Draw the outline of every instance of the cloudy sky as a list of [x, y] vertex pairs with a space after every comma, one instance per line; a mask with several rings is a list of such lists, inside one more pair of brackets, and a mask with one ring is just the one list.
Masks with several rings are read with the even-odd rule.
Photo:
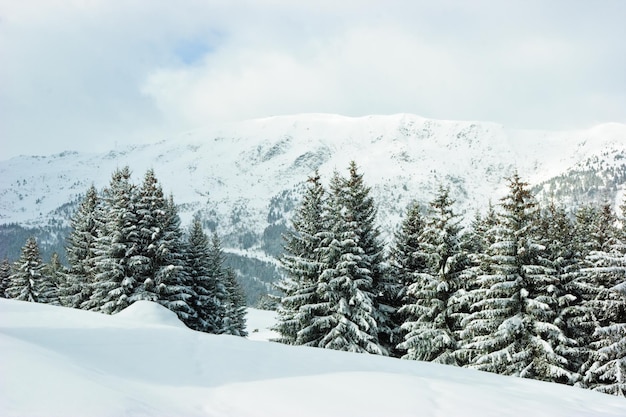
[[0, 160], [20, 154], [48, 154], [68, 149], [105, 151], [123, 143], [161, 140], [189, 129], [240, 119], [309, 112], [336, 113], [353, 116], [373, 114], [413, 113], [432, 118], [494, 121], [515, 128], [556, 129], [584, 128], [603, 122], [626, 122], [626, 1], [618, 0], [428, 0], [331, 0], [0, 0]]

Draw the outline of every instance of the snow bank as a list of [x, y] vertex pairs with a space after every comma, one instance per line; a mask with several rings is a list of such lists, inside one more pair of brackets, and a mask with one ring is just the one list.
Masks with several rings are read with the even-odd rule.
[[[296, 347], [234, 337], [203, 334], [176, 325], [166, 313], [149, 303], [140, 304], [122, 314], [111, 316], [58, 307], [0, 299], [0, 415], [4, 417], [27, 416], [234, 416], [402, 416], [525, 417], [626, 416], [626, 403], [624, 399], [571, 387], [491, 374], [434, 364], [319, 349]], [[250, 323], [264, 329], [271, 314], [252, 310]]]
[[186, 328], [186, 327], [179, 319], [176, 313], [157, 303], [148, 301], [138, 301], [113, 316], [118, 319], [121, 319], [129, 323], [133, 322], [144, 325], [181, 327]]

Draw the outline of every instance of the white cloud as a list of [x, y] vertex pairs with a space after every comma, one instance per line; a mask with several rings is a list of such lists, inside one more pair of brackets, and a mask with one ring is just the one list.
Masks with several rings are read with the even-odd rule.
[[105, 150], [114, 141], [160, 139], [174, 132], [218, 121], [287, 113], [328, 112], [351, 115], [410, 112], [434, 118], [491, 120], [520, 128], [575, 128], [608, 121], [626, 122], [626, 27], [622, 21], [626, 4], [616, 0], [605, 0], [602, 4], [560, 0], [503, 2], [483, 0], [470, 2], [390, 1], [264, 1], [148, 0], [35, 0], [27, 2], [1, 1], [0, 10], [0, 110], [5, 116], [0, 131], [6, 154], [61, 151], [67, 148], [86, 149], [89, 139]]

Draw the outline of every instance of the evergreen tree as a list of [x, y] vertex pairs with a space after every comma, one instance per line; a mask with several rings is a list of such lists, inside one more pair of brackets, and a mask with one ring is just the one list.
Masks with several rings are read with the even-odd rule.
[[601, 250], [591, 251], [586, 258], [588, 266], [582, 270], [581, 274], [589, 285], [595, 284], [596, 294], [594, 298], [586, 302], [596, 324], [596, 328], [592, 338], [590, 360], [583, 366], [584, 376], [583, 385], [598, 391], [620, 396], [626, 396], [626, 230], [615, 228]]
[[378, 354], [387, 354], [386, 349], [379, 343], [379, 333], [384, 333], [389, 322], [377, 306], [376, 298], [382, 298], [382, 249], [378, 241], [378, 231], [373, 224], [375, 212], [369, 190], [363, 183], [362, 176], [357, 172], [355, 163], [350, 164], [350, 177], [346, 179], [342, 178], [336, 172], [331, 180], [330, 189], [332, 194], [329, 206], [329, 230], [321, 233], [320, 260], [325, 268], [320, 275], [317, 290], [319, 301], [315, 308], [317, 314], [312, 325], [318, 331], [324, 331], [318, 347], [355, 352], [366, 352]]
[[430, 204], [431, 212], [418, 243], [418, 256], [426, 261], [424, 272], [415, 274], [416, 280], [406, 289], [410, 301], [400, 309], [407, 317], [402, 327], [406, 331], [405, 340], [397, 347], [406, 351], [405, 359], [423, 360], [449, 364], [457, 364], [456, 355], [458, 344], [460, 325], [458, 317], [460, 310], [456, 294], [463, 286], [463, 274], [469, 266], [469, 260], [465, 251], [461, 248], [460, 235], [461, 228], [459, 216], [452, 211], [453, 202], [450, 198], [448, 188], [440, 187], [438, 194]]
[[130, 305], [130, 299], [138, 285], [133, 267], [130, 260], [138, 252], [138, 235], [135, 209], [136, 199], [136, 191], [130, 180], [130, 170], [128, 166], [114, 171], [109, 187], [104, 190], [103, 197], [103, 203], [99, 210], [97, 227], [98, 233], [94, 246], [95, 281], [90, 299], [82, 304], [83, 308], [100, 311], [109, 314], [117, 313]]
[[[401, 309], [404, 305], [409, 304], [408, 288], [417, 281], [419, 274], [424, 273], [427, 267], [427, 260], [420, 248], [420, 240], [425, 226], [425, 222], [418, 204], [414, 202], [408, 208], [400, 228], [394, 235], [394, 242], [390, 251], [389, 260], [391, 274], [394, 278], [397, 288], [392, 306], [396, 312], [392, 315], [394, 332], [392, 341], [398, 345], [403, 341], [407, 331], [400, 326], [408, 320], [407, 309]], [[402, 356], [404, 350], [395, 348], [390, 350], [390, 355], [396, 357]]]
[[225, 334], [245, 337], [248, 335], [246, 329], [246, 309], [245, 296], [239, 283], [237, 282], [235, 272], [229, 268], [224, 270], [224, 281], [226, 292], [228, 296], [225, 305], [225, 317], [223, 323], [222, 333]]
[[537, 206], [525, 183], [516, 175], [509, 179], [509, 194], [501, 201], [500, 226], [495, 229], [495, 242], [489, 249], [490, 260], [489, 272], [478, 277], [483, 297], [472, 306], [474, 311], [465, 319], [464, 340], [471, 340], [465, 347], [475, 350], [476, 356], [470, 366], [487, 371], [555, 382], [570, 382], [573, 377], [569, 370], [567, 360], [554, 349], [556, 345], [568, 343], [562, 332], [554, 323], [556, 298], [554, 292], [557, 282], [554, 271], [543, 257], [544, 247], [539, 244], [536, 234]]
[[292, 218], [292, 228], [285, 235], [284, 255], [279, 259], [286, 274], [275, 286], [282, 292], [275, 330], [281, 334], [277, 341], [284, 343], [316, 346], [324, 335], [312, 325], [312, 320], [315, 314], [315, 307], [318, 303], [316, 292], [318, 281], [322, 268], [319, 249], [321, 242], [320, 234], [327, 226], [325, 218], [325, 191], [320, 181], [320, 177], [317, 172], [308, 179], [308, 187], [301, 204], [299, 208]]
[[189, 304], [195, 295], [193, 292], [189, 277], [185, 270], [185, 253], [179, 216], [171, 195], [166, 204], [165, 209], [159, 219], [159, 229], [162, 234], [152, 258], [154, 269], [154, 280], [158, 303], [175, 312], [182, 321], [186, 323], [195, 321], [193, 309]]
[[[464, 327], [464, 322], [467, 317], [476, 310], [475, 305], [484, 298], [487, 289], [479, 281], [480, 276], [491, 273], [491, 263], [488, 251], [491, 245], [495, 243], [499, 224], [498, 216], [493, 205], [490, 200], [485, 216], [477, 213], [467, 229], [461, 235], [462, 247], [467, 253], [469, 266], [464, 273], [463, 285], [455, 296], [459, 311], [458, 316], [461, 321], [461, 327]], [[459, 341], [456, 355], [457, 363], [461, 366], [466, 366], [475, 360], [478, 350], [466, 348], [472, 345], [477, 334], [473, 331], [468, 333], [462, 330], [459, 334]]]
[[187, 249], [186, 266], [193, 295], [189, 303], [194, 313], [191, 321], [187, 323], [188, 327], [200, 331], [217, 334], [222, 331], [227, 299], [226, 288], [224, 284], [223, 258], [218, 237], [214, 235], [211, 247], [208, 238], [204, 232], [199, 218], [195, 217], [192, 224], [188, 238]]
[[8, 298], [5, 292], [9, 285], [11, 273], [11, 266], [8, 258], [4, 258], [0, 264], [0, 298]]
[[161, 223], [165, 214], [167, 202], [153, 170], [149, 169], [145, 174], [143, 183], [139, 190], [135, 207], [137, 227], [137, 249], [134, 255], [130, 260], [135, 278], [138, 284], [131, 298], [131, 302], [138, 300], [156, 301], [158, 299], [154, 281], [159, 265], [160, 258], [157, 253], [161, 248], [164, 232]]
[[67, 238], [66, 253], [69, 266], [65, 283], [60, 290], [62, 304], [69, 307], [79, 308], [89, 300], [95, 281], [95, 243], [98, 236], [98, 223], [96, 217], [98, 212], [99, 200], [98, 194], [93, 184], [88, 190], [78, 209], [71, 218], [71, 231]]
[[588, 359], [588, 337], [594, 330], [586, 325], [589, 317], [588, 310], [584, 305], [583, 292], [578, 284], [577, 279], [581, 261], [581, 247], [577, 242], [576, 226], [563, 207], [558, 207], [552, 201], [547, 208], [541, 214], [539, 225], [539, 234], [541, 238], [541, 244], [545, 246], [545, 256], [554, 268], [558, 279], [555, 292], [557, 302], [555, 323], [563, 332], [568, 342], [554, 347], [557, 352], [567, 358], [569, 365], [569, 369], [576, 378], [581, 365]]
[[497, 214], [493, 205], [490, 200], [486, 213], [483, 217], [480, 212], [476, 213], [467, 230], [462, 235], [461, 239], [462, 243], [462, 247], [467, 253], [473, 267], [480, 271], [484, 271], [488, 266], [489, 261], [486, 255], [488, 250], [495, 241], [495, 236], [494, 229], [498, 226], [499, 222]]
[[20, 258], [14, 263], [12, 272], [9, 278], [9, 284], [6, 290], [7, 298], [33, 302], [58, 304], [58, 297], [57, 290], [49, 279], [43, 275], [44, 264], [41, 259], [40, 254], [39, 247], [35, 239], [31, 237], [27, 241], [22, 249]]
[[60, 295], [61, 290], [66, 287], [67, 275], [65, 269], [61, 263], [58, 253], [54, 252], [51, 256], [50, 261], [44, 265], [43, 274], [50, 282], [54, 288], [54, 294], [53, 299], [45, 303], [56, 304], [63, 304]]

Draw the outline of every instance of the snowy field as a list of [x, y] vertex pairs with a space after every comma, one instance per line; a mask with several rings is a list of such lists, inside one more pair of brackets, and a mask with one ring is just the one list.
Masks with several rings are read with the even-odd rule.
[[114, 316], [45, 305], [0, 299], [0, 416], [64, 416], [231, 416], [235, 417], [254, 416], [404, 416], [523, 417], [626, 416], [626, 400], [581, 389], [433, 364], [318, 349], [286, 346], [265, 341], [272, 333], [267, 328], [275, 317], [269, 312], [250, 310], [249, 319], [250, 340], [229, 336], [215, 336], [188, 330], [167, 310], [153, 303], [141, 302]]

